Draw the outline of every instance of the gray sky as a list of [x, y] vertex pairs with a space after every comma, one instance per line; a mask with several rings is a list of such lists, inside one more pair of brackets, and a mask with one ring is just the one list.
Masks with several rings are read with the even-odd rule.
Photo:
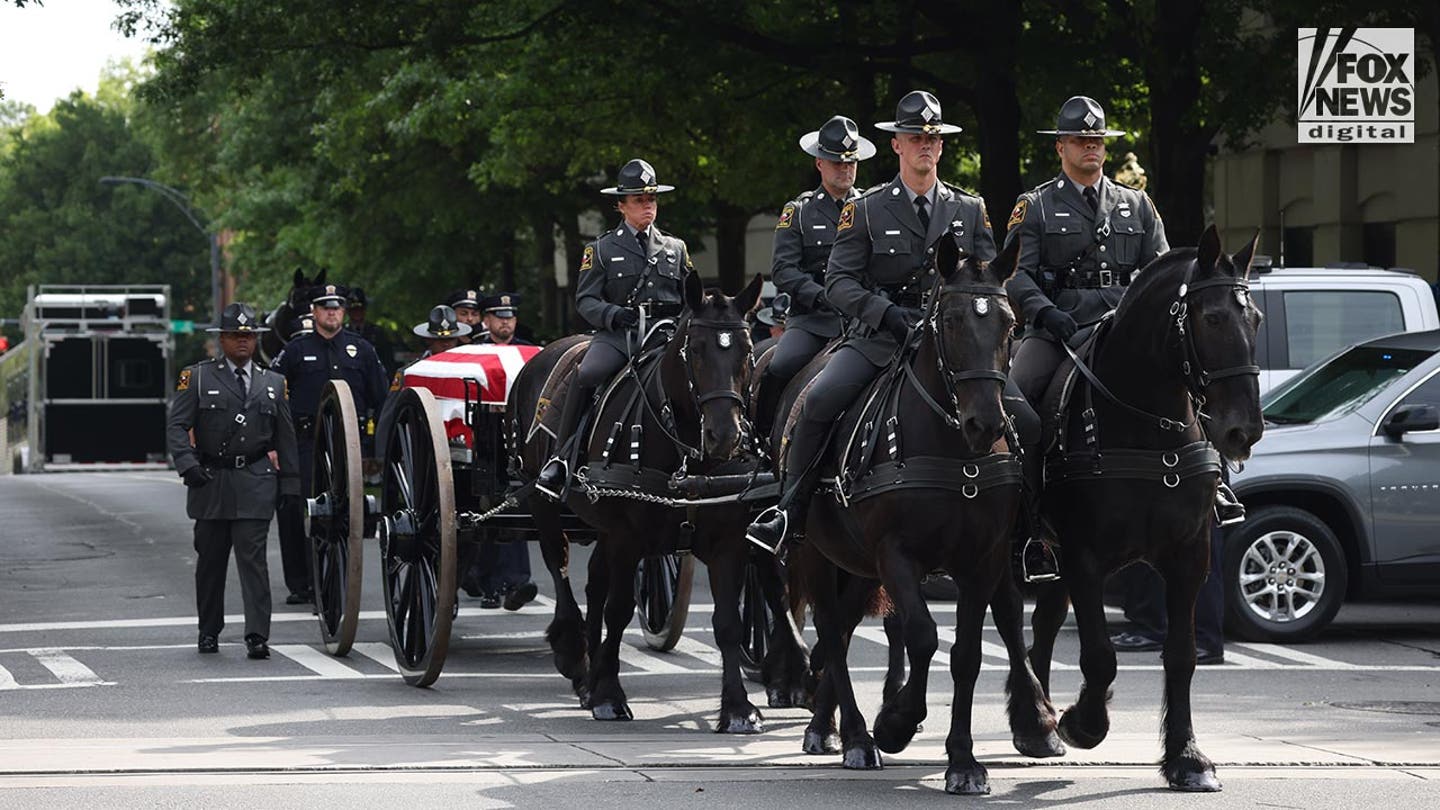
[[111, 28], [119, 10], [112, 0], [44, 0], [44, 6], [29, 4], [21, 10], [8, 1], [0, 4], [0, 80], [6, 99], [31, 103], [41, 112], [48, 112], [56, 100], [79, 88], [93, 95], [97, 88], [102, 70], [109, 61], [133, 56], [137, 64], [147, 48], [138, 38], [127, 40]]

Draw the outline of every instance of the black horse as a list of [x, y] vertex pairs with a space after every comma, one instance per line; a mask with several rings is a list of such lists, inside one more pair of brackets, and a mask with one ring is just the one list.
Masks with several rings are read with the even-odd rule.
[[[566, 503], [576, 515], [599, 533], [586, 588], [588, 618], [584, 624], [568, 580], [568, 547], [561, 528], [559, 506], [538, 495], [527, 499], [557, 591], [556, 615], [546, 633], [558, 668], [597, 720], [626, 720], [632, 717], [618, 674], [621, 638], [635, 611], [635, 572], [641, 559], [687, 546], [707, 567], [716, 604], [712, 623], [724, 665], [718, 732], [755, 733], [762, 729], [762, 717], [746, 693], [740, 667], [740, 589], [749, 547], [742, 537], [750, 509], [741, 505], [706, 508], [695, 514], [669, 503], [669, 481], [678, 473], [697, 475], [724, 470], [744, 456], [743, 405], [751, 369], [751, 343], [745, 317], [759, 299], [762, 279], [758, 276], [735, 298], [703, 288], [694, 273], [686, 281], [686, 302], [671, 339], [654, 353], [653, 362], [632, 367], [610, 388], [593, 416], [583, 484], [570, 490]], [[543, 350], [526, 365], [513, 388], [509, 411], [519, 429], [536, 414], [543, 382], [575, 341], [568, 340]], [[532, 441], [519, 448], [522, 477], [532, 479], [553, 452], [548, 441]], [[562, 402], [550, 402], [548, 408], [563, 408]]]
[[[832, 441], [840, 477], [836, 484], [849, 501], [820, 497], [809, 511], [798, 580], [814, 606], [818, 642], [811, 662], [824, 670], [804, 748], [813, 753], [828, 749], [833, 709], [838, 704], [843, 762], [846, 768], [880, 768], [880, 752], [904, 750], [926, 715], [926, 691], [930, 662], [938, 648], [937, 628], [919, 588], [923, 577], [938, 568], [947, 571], [959, 586], [956, 637], [950, 656], [954, 691], [947, 754], [946, 792], [971, 794], [989, 791], [985, 767], [974, 758], [971, 731], [972, 696], [981, 661], [981, 633], [986, 608], [1010, 572], [1010, 540], [1021, 498], [1019, 460], [1008, 450], [1006, 417], [1000, 404], [1014, 319], [1003, 285], [1013, 272], [1018, 251], [1014, 245], [990, 263], [960, 257], [951, 238], [937, 244], [937, 276], [916, 348], [873, 384], [839, 425]], [[854, 696], [844, 654], [853, 628], [877, 602], [876, 583], [882, 582], [901, 624], [910, 670], [908, 682], [890, 683], [871, 738]], [[1054, 714], [1023, 654], [1023, 617], [1018, 597], [995, 600], [997, 628], [1012, 647], [1009, 714], [1016, 747], [1030, 756], [1059, 754]], [[870, 460], [852, 482], [845, 472], [853, 452]], [[788, 386], [784, 399], [792, 401], [809, 380], [800, 378]]]
[[294, 318], [310, 311], [310, 295], [313, 288], [325, 284], [327, 269], [322, 269], [314, 279], [306, 280], [301, 269], [295, 269], [292, 286], [285, 300], [274, 309], [268, 313], [265, 319], [265, 325], [270, 328], [269, 332], [262, 333], [259, 347], [262, 359], [266, 365], [270, 364], [289, 341], [290, 327]]
[[1064, 580], [1041, 586], [1033, 618], [1034, 644], [1029, 657], [1048, 694], [1054, 639], [1073, 599], [1080, 638], [1083, 686], [1077, 702], [1063, 713], [1058, 730], [1066, 743], [1088, 749], [1101, 743], [1109, 731], [1107, 701], [1117, 667], [1101, 602], [1105, 576], [1133, 560], [1145, 560], [1165, 578], [1169, 628], [1163, 652], [1165, 674], [1162, 773], [1174, 790], [1219, 791], [1214, 766], [1196, 744], [1191, 719], [1190, 687], [1195, 665], [1194, 602], [1208, 571], [1212, 510], [1222, 459], [1245, 460], [1263, 430], [1253, 352], [1261, 315], [1248, 296], [1248, 271], [1256, 241], [1232, 257], [1223, 253], [1214, 227], [1209, 228], [1197, 248], [1171, 249], [1138, 273], [1111, 320], [1095, 336], [1087, 367], [1073, 381], [1063, 418], [1059, 406], [1067, 375], [1057, 375], [1041, 417], [1059, 420], [1060, 435], [1047, 460], [1043, 512], [1057, 530], [1064, 553]]

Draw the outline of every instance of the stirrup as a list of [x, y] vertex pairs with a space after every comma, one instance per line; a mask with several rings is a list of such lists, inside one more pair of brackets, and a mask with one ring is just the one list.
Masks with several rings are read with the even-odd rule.
[[[1034, 537], [1028, 538], [1021, 554], [1021, 561], [1022, 575], [1027, 583], [1053, 582], [1062, 579], [1059, 571], [1058, 556], [1054, 554], [1054, 549], [1047, 542]], [[1033, 544], [1038, 544], [1042, 547], [1039, 553], [1046, 567], [1032, 571], [1030, 564], [1030, 550]]]
[[[570, 477], [566, 461], [558, 455], [549, 460], [541, 469], [535, 481], [535, 488], [548, 497], [555, 501], [563, 500], [563, 494]], [[547, 471], [557, 464], [559, 468], [559, 483], [552, 488], [553, 481], [546, 483]]]
[[[771, 506], [762, 512], [746, 529], [746, 539], [757, 546], [773, 555], [777, 555], [784, 544], [788, 526], [788, 516], [785, 511], [776, 506]], [[768, 538], [757, 535], [756, 530], [759, 526], [776, 523], [778, 521], [778, 532], [772, 543]]]
[[1246, 518], [1246, 509], [1226, 483], [1220, 482], [1217, 487], [1214, 504], [1214, 513], [1218, 526], [1227, 526], [1243, 522]]

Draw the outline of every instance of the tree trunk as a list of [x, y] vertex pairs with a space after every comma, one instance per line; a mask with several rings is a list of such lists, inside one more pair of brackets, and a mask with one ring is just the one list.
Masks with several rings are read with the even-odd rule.
[[977, 60], [976, 116], [979, 123], [978, 146], [981, 157], [981, 193], [990, 216], [997, 246], [1003, 243], [1009, 213], [1022, 190], [1019, 141], [1022, 124], [1016, 77], [1018, 73], [1017, 61], [1022, 20], [1021, 4], [1006, 2], [981, 3], [969, 9], [976, 15], [972, 23], [975, 29], [987, 33], [976, 41], [982, 48]]
[[554, 264], [555, 241], [554, 234], [555, 222], [550, 214], [531, 216], [531, 227], [535, 235], [535, 243], [538, 290], [540, 294], [539, 311], [541, 327], [547, 334], [559, 334], [562, 330], [561, 318]]
[[566, 275], [567, 281], [566, 287], [561, 292], [560, 321], [559, 326], [562, 333], [568, 334], [590, 328], [578, 316], [575, 307], [575, 293], [578, 286], [579, 265], [584, 245], [580, 234], [577, 215], [571, 211], [559, 216], [558, 225], [562, 234], [568, 262]]
[[1199, 104], [1202, 86], [1196, 53], [1197, 39], [1201, 34], [1203, 10], [1200, 0], [1168, 3], [1166, 14], [1157, 15], [1146, 75], [1150, 90], [1152, 183], [1150, 189], [1165, 224], [1168, 241], [1173, 246], [1196, 245], [1204, 226], [1204, 185], [1205, 165], [1211, 134], [1191, 114]]
[[716, 215], [716, 232], [718, 285], [729, 294], [735, 294], [743, 287], [746, 277], [745, 245], [747, 228], [751, 215], [746, 209], [718, 201], [715, 205]]

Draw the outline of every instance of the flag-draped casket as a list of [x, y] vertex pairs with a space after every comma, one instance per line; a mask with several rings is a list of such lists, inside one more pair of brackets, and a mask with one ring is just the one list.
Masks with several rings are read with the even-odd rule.
[[466, 386], [469, 386], [469, 400], [474, 403], [478, 394], [480, 406], [491, 405], [504, 406], [512, 386], [524, 364], [542, 349], [537, 346], [478, 344], [459, 347], [424, 358], [403, 370], [404, 387], [421, 387], [430, 390], [437, 398], [442, 418], [445, 422], [447, 438], [462, 437], [468, 447], [474, 447], [473, 438], [465, 421]]

